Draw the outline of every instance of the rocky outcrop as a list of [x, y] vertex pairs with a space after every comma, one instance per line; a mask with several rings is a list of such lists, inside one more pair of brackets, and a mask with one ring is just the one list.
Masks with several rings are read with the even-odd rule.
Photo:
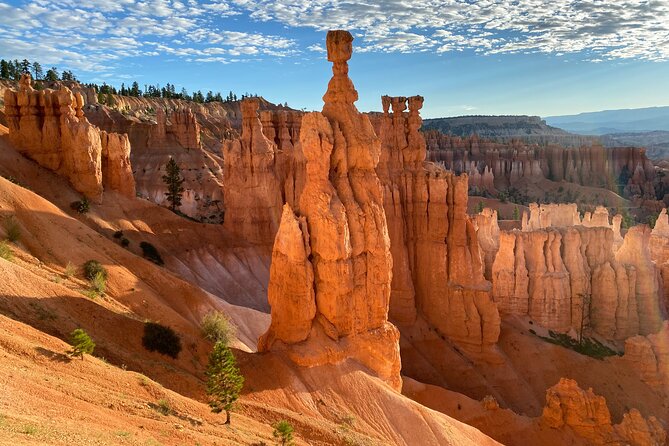
[[547, 390], [546, 402], [541, 419], [542, 424], [553, 429], [570, 428], [578, 436], [595, 445], [605, 444], [649, 446], [654, 445], [661, 445], [665, 443], [667, 435], [660, 422], [653, 415], [646, 420], [637, 409], [633, 409], [624, 415], [621, 423], [617, 425], [612, 425], [611, 416], [605, 398], [594, 394], [592, 389], [582, 390], [574, 380], [562, 378], [557, 384]]
[[658, 333], [645, 336], [637, 336], [627, 339], [625, 343], [625, 353], [623, 357], [639, 375], [642, 381], [646, 383], [655, 390], [664, 394], [666, 398], [669, 398], [669, 341], [669, 321], [664, 321], [662, 328]]
[[149, 147], [180, 147], [184, 149], [199, 149], [201, 146], [200, 136], [201, 130], [193, 112], [189, 109], [179, 109], [171, 111], [167, 114], [163, 108], [156, 109], [156, 125], [150, 127], [147, 145]]
[[374, 116], [373, 121], [382, 142], [381, 158], [377, 171], [385, 190], [384, 203], [391, 241], [391, 249], [393, 256], [393, 278], [390, 311], [391, 319], [401, 325], [411, 325], [418, 315], [441, 333], [471, 353], [485, 353], [496, 343], [499, 333], [499, 314], [490, 294], [490, 283], [484, 279], [475, 226], [466, 214], [468, 181], [467, 175], [458, 176], [433, 163], [426, 162], [426, 143], [419, 130], [422, 122], [419, 112], [424, 100], [419, 96], [406, 98], [383, 96], [383, 114]]
[[[123, 178], [127, 180], [131, 172], [129, 161], [129, 147], [126, 135], [105, 134], [88, 122], [83, 113], [83, 97], [64, 87], [59, 90], [33, 90], [30, 74], [24, 74], [21, 79], [18, 91], [5, 90], [5, 108], [8, 124], [10, 141], [22, 153], [42, 166], [54, 171], [68, 179], [74, 188], [89, 198], [97, 201], [101, 200], [104, 184], [123, 193], [132, 196], [133, 184], [120, 184], [118, 179]], [[103, 163], [110, 178], [103, 182]], [[103, 151], [103, 141], [107, 145], [108, 151]], [[109, 139], [113, 142], [109, 151]]]
[[664, 303], [666, 308], [669, 309], [669, 217], [666, 209], [662, 209], [656, 220], [655, 224], [651, 233], [650, 242], [650, 249], [651, 259], [655, 262], [661, 273], [664, 296]]
[[258, 113], [258, 100], [253, 98], [242, 101], [243, 124], [241, 138], [224, 142], [224, 179], [225, 227], [234, 234], [256, 244], [271, 246], [279, 226], [283, 201], [280, 189], [280, 182], [276, 173], [276, 145], [264, 135]]
[[[481, 177], [492, 176], [495, 189], [502, 190], [512, 187], [522, 179], [536, 180], [541, 179], [570, 182], [586, 186], [601, 187], [617, 192], [621, 183], [623, 194], [630, 197], [637, 196], [654, 199], [655, 191], [653, 184], [655, 173], [652, 163], [647, 157], [643, 148], [627, 147], [606, 148], [597, 144], [588, 145], [575, 148], [566, 148], [561, 146], [528, 144], [516, 139], [505, 143], [479, 139], [476, 135], [469, 137], [456, 137], [432, 130], [425, 132], [430, 159], [444, 163], [445, 167], [458, 173], [476, 171]], [[491, 193], [495, 193], [489, 182], [482, 181], [477, 184], [472, 183]], [[599, 175], [591, 175], [595, 171]]]
[[102, 148], [102, 165], [101, 165], [104, 190], [113, 190], [129, 197], [135, 197], [136, 193], [135, 185], [130, 158], [131, 152], [130, 143], [127, 134], [109, 133], [104, 131], [100, 131], [101, 144]]
[[[396, 389], [400, 387], [399, 331], [387, 320], [390, 295], [392, 262], [381, 188], [375, 169], [379, 159], [380, 145], [367, 116], [360, 114], [354, 106], [358, 96], [348, 75], [348, 62], [352, 51], [352, 36], [346, 31], [329, 31], [327, 38], [328, 60], [333, 62], [333, 75], [323, 99], [325, 103], [322, 113], [308, 113], [301, 121], [300, 142], [306, 161], [306, 183], [300, 198], [297, 214], [288, 204], [284, 209], [274, 245], [269, 287], [272, 319], [269, 329], [259, 340], [258, 350], [283, 349], [299, 364], [310, 366], [353, 358], [374, 371]], [[253, 138], [259, 138], [260, 128], [259, 122]]]
[[[616, 243], [613, 230], [609, 227], [576, 225], [551, 226], [551, 209], [560, 209], [547, 207], [545, 212], [533, 205], [530, 218], [523, 221], [525, 230], [499, 231], [499, 246], [489, 242], [490, 236], [485, 233], [496, 226], [491, 221], [495, 215], [488, 211], [477, 217], [481, 247], [492, 284], [492, 295], [501, 313], [527, 315], [544, 327], [565, 332], [572, 328], [580, 330], [582, 318], [585, 325], [608, 339], [626, 339], [631, 336], [657, 332], [661, 326], [664, 304], [659, 297], [661, 288], [656, 267], [650, 257], [650, 234], [646, 226], [638, 226], [630, 229], [619, 249], [615, 249]], [[575, 217], [568, 206], [566, 215]]]

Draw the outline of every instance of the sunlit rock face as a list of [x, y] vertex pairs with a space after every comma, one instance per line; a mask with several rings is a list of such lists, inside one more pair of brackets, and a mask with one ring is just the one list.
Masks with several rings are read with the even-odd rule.
[[[642, 225], [629, 229], [623, 241], [620, 237], [620, 218], [614, 217], [613, 223], [609, 223], [608, 214], [603, 207], [581, 222], [572, 205], [533, 205], [523, 219], [523, 230], [503, 231], [498, 230], [495, 213], [486, 210], [476, 217], [481, 248], [492, 285], [493, 297], [501, 313], [527, 315], [544, 327], [561, 331], [586, 327], [611, 340], [623, 340], [638, 334], [645, 335], [659, 331], [665, 310], [659, 272], [651, 257], [650, 230]], [[490, 234], [498, 234], [499, 243], [492, 243]]]
[[600, 445], [607, 444], [625, 444], [642, 446], [659, 445], [665, 443], [667, 435], [661, 423], [654, 417], [644, 418], [638, 410], [632, 409], [623, 415], [622, 423], [616, 425], [612, 424], [611, 417], [605, 397], [597, 395], [590, 388], [586, 391], [580, 388], [577, 382], [571, 379], [562, 378], [557, 384], [547, 390], [546, 397], [546, 402], [541, 419], [542, 424], [553, 429], [571, 428], [577, 436], [582, 438], [590, 444]]
[[541, 146], [523, 143], [519, 140], [504, 143], [487, 140], [481, 140], [478, 136], [462, 137], [447, 135], [434, 130], [425, 131], [429, 159], [443, 163], [445, 167], [459, 173], [469, 173], [473, 180], [470, 186], [492, 193], [512, 187], [525, 180], [534, 181], [544, 179], [570, 182], [586, 186], [606, 188], [618, 192], [618, 184], [623, 183], [623, 195], [655, 199], [655, 190], [653, 184], [655, 172], [652, 162], [648, 159], [644, 148], [626, 147], [606, 148], [600, 145], [589, 145], [576, 148], [567, 148], [555, 145]]
[[380, 182], [375, 170], [380, 155], [380, 143], [367, 116], [359, 113], [353, 103], [358, 96], [348, 75], [348, 64], [352, 51], [352, 36], [347, 31], [330, 31], [327, 37], [328, 58], [333, 64], [333, 75], [325, 95], [323, 113], [306, 113], [301, 122], [300, 144], [306, 160], [306, 180], [299, 201], [299, 213], [286, 204], [274, 244], [268, 295], [272, 309], [272, 320], [269, 330], [259, 340], [259, 350], [285, 349], [297, 363], [308, 366], [354, 358], [374, 371], [396, 389], [400, 388], [399, 332], [388, 320], [392, 267], [392, 260]]
[[97, 201], [101, 200], [104, 187], [134, 197], [134, 181], [130, 164], [130, 147], [127, 136], [102, 131], [88, 122], [82, 111], [84, 100], [80, 93], [73, 94], [66, 86], [58, 90], [33, 90], [30, 74], [24, 74], [19, 83], [18, 91], [6, 90], [4, 97], [10, 142], [22, 153], [42, 166], [54, 171], [68, 179], [75, 189], [89, 198]]
[[468, 351], [474, 353], [486, 353], [497, 341], [499, 334], [499, 314], [490, 294], [490, 283], [484, 278], [475, 225], [466, 214], [468, 182], [467, 174], [458, 176], [438, 165], [426, 161], [426, 142], [420, 130], [422, 122], [419, 112], [424, 102], [420, 95], [407, 98], [383, 96], [383, 113], [372, 115], [372, 121], [381, 140], [381, 154], [377, 172], [384, 189], [384, 206], [389, 229], [393, 262], [393, 276], [390, 309], [391, 320], [404, 327], [413, 324], [417, 317], [423, 318], [433, 327]]

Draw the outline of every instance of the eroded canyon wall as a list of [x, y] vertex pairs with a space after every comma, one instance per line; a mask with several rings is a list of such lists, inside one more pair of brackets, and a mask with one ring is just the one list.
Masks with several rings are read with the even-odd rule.
[[[660, 330], [665, 310], [661, 297], [662, 286], [657, 269], [650, 256], [650, 229], [642, 225], [630, 228], [621, 244], [617, 243], [615, 229], [619, 230], [619, 226], [608, 223], [608, 213], [600, 212], [597, 225], [587, 220], [588, 227], [578, 222], [572, 205], [531, 207], [531, 216], [524, 219], [523, 230], [501, 231], [497, 230], [496, 215], [490, 211], [482, 213], [476, 220], [480, 233], [494, 232], [499, 234], [499, 245], [481, 243], [494, 299], [502, 313], [528, 315], [545, 328], [567, 332], [570, 328], [580, 330], [581, 322], [606, 338], [622, 340], [638, 334], [646, 335]], [[558, 217], [552, 214], [561, 212], [565, 215]]]
[[271, 326], [259, 341], [258, 350], [285, 349], [298, 364], [314, 365], [354, 358], [375, 372], [396, 389], [400, 389], [399, 331], [387, 320], [391, 283], [392, 260], [381, 185], [375, 170], [380, 154], [380, 143], [367, 116], [359, 113], [354, 104], [358, 95], [348, 75], [348, 64], [352, 51], [352, 36], [346, 31], [329, 31], [327, 37], [328, 60], [333, 61], [333, 75], [324, 98], [323, 113], [309, 113], [302, 118], [300, 142], [306, 161], [306, 182], [299, 201], [299, 213], [286, 203], [274, 245], [268, 294], [272, 312]]
[[496, 343], [499, 335], [499, 314], [490, 294], [490, 283], [485, 280], [474, 224], [466, 215], [468, 182], [467, 174], [458, 176], [438, 165], [426, 161], [426, 142], [419, 130], [422, 122], [419, 112], [423, 104], [423, 97], [393, 97], [383, 96], [383, 115], [373, 115], [373, 121], [382, 143], [381, 158], [377, 171], [384, 189], [384, 206], [388, 223], [393, 257], [393, 276], [390, 312], [392, 320], [401, 325], [411, 325], [419, 315], [438, 331], [469, 351], [479, 353], [487, 351]]
[[42, 166], [54, 171], [68, 179], [74, 188], [89, 198], [97, 201], [101, 200], [104, 187], [134, 197], [134, 183], [129, 156], [129, 143], [127, 135], [109, 134], [90, 124], [83, 114], [83, 98], [80, 93], [74, 94], [68, 89], [64, 87], [59, 90], [33, 90], [30, 74], [24, 74], [21, 79], [18, 91], [5, 90], [5, 111], [8, 124], [10, 141], [22, 153]]
[[626, 147], [606, 148], [600, 145], [585, 146], [577, 148], [568, 148], [552, 145], [545, 146], [531, 145], [518, 141], [502, 143], [479, 139], [476, 135], [465, 138], [443, 134], [437, 131], [431, 130], [424, 133], [428, 146], [429, 159], [445, 163], [445, 167], [456, 172], [468, 172], [473, 179], [471, 186], [491, 193], [512, 187], [522, 179], [536, 180], [545, 178], [555, 181], [566, 181], [586, 186], [601, 187], [618, 192], [618, 184], [622, 184], [624, 195], [655, 199], [654, 183], [655, 171], [651, 161], [647, 157], [643, 148]]
[[613, 425], [610, 412], [605, 398], [594, 393], [592, 389], [584, 390], [579, 387], [577, 382], [571, 379], [562, 378], [557, 384], [547, 390], [546, 397], [546, 404], [540, 420], [542, 425], [552, 429], [570, 428], [579, 437], [585, 440], [587, 444], [598, 445], [610, 444], [643, 446], [664, 445], [667, 438], [667, 434], [660, 421], [653, 416], [646, 418], [636, 409], [632, 409], [623, 415], [621, 423]]

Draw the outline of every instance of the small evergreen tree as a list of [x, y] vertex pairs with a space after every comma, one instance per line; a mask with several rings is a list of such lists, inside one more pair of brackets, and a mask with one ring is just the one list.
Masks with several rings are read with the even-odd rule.
[[0, 78], [5, 79], [9, 79], [10, 77], [10, 66], [8, 62], [3, 59], [1, 60], [0, 61]]
[[43, 70], [41, 64], [38, 62], [33, 62], [32, 67], [33, 75], [35, 80], [41, 80], [43, 76]]
[[291, 424], [287, 421], [281, 420], [273, 426], [274, 428], [273, 435], [279, 442], [282, 446], [286, 446], [293, 445], [293, 432], [294, 430]]
[[512, 219], [515, 220], [519, 220], [520, 218], [520, 214], [518, 206], [515, 206], [513, 212]]
[[45, 78], [46, 81], [51, 81], [51, 82], [59, 80], [57, 68], [53, 67], [47, 71]]
[[481, 213], [483, 211], [484, 207], [484, 203], [481, 201], [478, 202], [476, 209], [476, 213]]
[[70, 340], [69, 342], [72, 347], [68, 354], [75, 357], [78, 356], [83, 360], [83, 354], [92, 354], [96, 345], [87, 333], [81, 328], [76, 328], [70, 335]]
[[230, 412], [234, 409], [234, 404], [238, 398], [244, 382], [244, 378], [237, 367], [235, 358], [231, 350], [222, 342], [217, 342], [214, 346], [213, 350], [209, 357], [209, 360], [206, 372], [207, 379], [206, 390], [209, 397], [209, 404], [213, 413], [219, 413], [225, 410], [226, 416], [225, 424], [230, 424]]
[[168, 189], [166, 196], [168, 202], [169, 200], [171, 209], [174, 213], [177, 208], [181, 206], [181, 201], [184, 190], [183, 186], [184, 178], [181, 176], [180, 169], [176, 161], [172, 158], [166, 163], [166, 173], [162, 178]]

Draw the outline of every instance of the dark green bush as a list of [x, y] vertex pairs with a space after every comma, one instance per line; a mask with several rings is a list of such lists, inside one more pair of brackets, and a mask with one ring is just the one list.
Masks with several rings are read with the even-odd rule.
[[143, 240], [140, 244], [140, 248], [142, 249], [143, 255], [145, 258], [158, 265], [164, 265], [164, 262], [157, 249], [151, 244]]
[[176, 359], [182, 348], [180, 338], [176, 332], [171, 328], [154, 322], [146, 322], [144, 328], [144, 334], [142, 340], [142, 344], [145, 349], [158, 352]]
[[73, 202], [70, 205], [71, 208], [81, 214], [83, 214], [87, 213], [90, 209], [90, 204], [87, 198], [83, 197], [81, 200]]
[[123, 237], [123, 231], [119, 230], [115, 232], [113, 236], [115, 239], [119, 239]]
[[95, 260], [90, 260], [85, 262], [83, 266], [84, 275], [87, 280], [91, 281], [95, 280], [96, 276], [99, 272], [106, 281], [108, 275], [107, 271], [104, 267], [99, 261]]
[[130, 240], [126, 238], [122, 238], [121, 241], [121, 245], [124, 247], [128, 247], [130, 243]]

